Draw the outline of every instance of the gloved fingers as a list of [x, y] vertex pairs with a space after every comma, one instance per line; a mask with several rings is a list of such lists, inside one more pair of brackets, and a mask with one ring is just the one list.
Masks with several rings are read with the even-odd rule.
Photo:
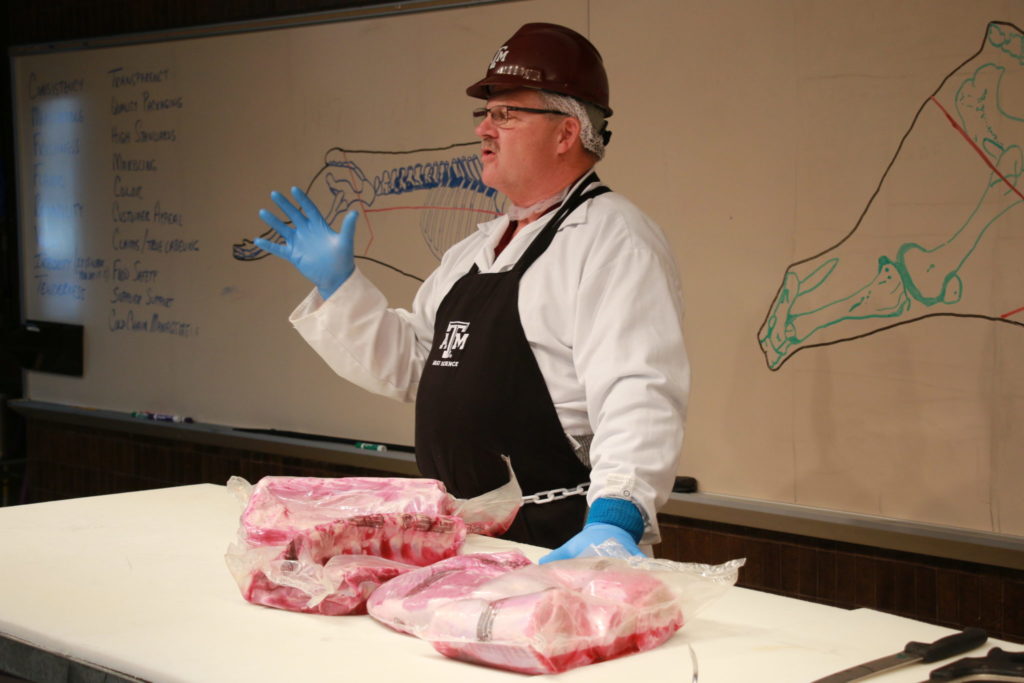
[[558, 548], [550, 552], [539, 560], [539, 564], [566, 559], [571, 559], [589, 554], [590, 548], [599, 546], [608, 541], [614, 541], [630, 555], [644, 555], [631, 534], [625, 530], [613, 524], [598, 522], [585, 524], [583, 529]]
[[355, 228], [358, 221], [359, 215], [358, 211], [352, 210], [347, 213], [345, 217], [340, 231], [340, 235], [343, 243], [347, 244], [350, 248], [354, 242]]
[[638, 556], [647, 556], [638, 546], [634, 544], [628, 545], [623, 544], [623, 546], [631, 555]]
[[294, 228], [290, 227], [283, 222], [273, 213], [265, 209], [260, 209], [259, 214], [260, 219], [284, 239], [290, 245], [294, 232]]
[[323, 218], [318, 208], [299, 187], [292, 187], [291, 192], [292, 196], [307, 219], [311, 221], [318, 219], [322, 224], [326, 225], [326, 221]]
[[545, 555], [538, 560], [538, 564], [542, 565], [550, 562], [568, 559], [571, 559], [576, 556], [567, 550], [565, 544]]
[[630, 533], [615, 525], [606, 523], [591, 523], [586, 525], [580, 535], [585, 536], [587, 545], [598, 546], [609, 541], [614, 541], [631, 555], [644, 555]]
[[278, 191], [271, 191], [271, 198], [287, 217], [291, 222], [295, 229], [307, 223], [307, 217], [303, 215], [299, 208], [292, 204], [290, 200]]
[[291, 260], [290, 258], [291, 250], [289, 246], [280, 244], [258, 237], [253, 240], [254, 244], [261, 249], [286, 260]]

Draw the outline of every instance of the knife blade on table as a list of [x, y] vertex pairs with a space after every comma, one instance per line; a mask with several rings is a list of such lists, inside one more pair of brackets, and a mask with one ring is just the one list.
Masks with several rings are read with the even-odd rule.
[[967, 652], [983, 644], [987, 639], [987, 633], [981, 628], [970, 627], [960, 632], [944, 637], [929, 644], [912, 641], [908, 643], [902, 651], [849, 668], [817, 680], [812, 683], [848, 683], [861, 680], [883, 672], [899, 668], [919, 662], [926, 663], [938, 661]]

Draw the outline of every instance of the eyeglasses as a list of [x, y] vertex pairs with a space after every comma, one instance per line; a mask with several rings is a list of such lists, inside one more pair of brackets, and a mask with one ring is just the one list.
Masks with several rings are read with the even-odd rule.
[[565, 116], [570, 116], [565, 112], [548, 109], [542, 109], [508, 105], [499, 105], [488, 108], [479, 108], [472, 111], [474, 121], [478, 124], [489, 115], [495, 126], [502, 128], [506, 128], [513, 119], [510, 115], [511, 112], [523, 112], [539, 114], [551, 114]]

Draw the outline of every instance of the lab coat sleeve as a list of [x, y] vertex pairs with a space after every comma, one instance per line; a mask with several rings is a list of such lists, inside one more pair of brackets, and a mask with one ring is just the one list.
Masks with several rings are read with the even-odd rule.
[[624, 239], [585, 273], [580, 285], [574, 336], [574, 364], [584, 388], [594, 439], [590, 447], [591, 485], [588, 497], [591, 503], [602, 496], [629, 499], [639, 507], [647, 523], [641, 543], [656, 543], [659, 539], [656, 510], [666, 502], [673, 485], [681, 451], [689, 390], [690, 372], [682, 331], [683, 303], [678, 277], [667, 247], [651, 241]]
[[325, 301], [315, 288], [290, 316], [289, 320], [305, 340], [338, 375], [369, 391], [405, 402], [415, 401], [420, 375], [429, 349], [433, 323], [432, 308], [426, 303], [433, 297], [433, 282], [430, 278], [418, 292], [412, 311], [389, 308], [384, 295], [357, 269], [348, 280]]

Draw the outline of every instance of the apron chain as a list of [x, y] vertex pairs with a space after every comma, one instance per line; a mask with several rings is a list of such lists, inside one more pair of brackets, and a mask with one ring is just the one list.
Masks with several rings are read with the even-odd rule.
[[541, 504], [548, 503], [570, 497], [576, 495], [585, 495], [590, 487], [590, 482], [580, 484], [572, 489], [562, 488], [539, 492], [531, 495], [522, 497], [523, 504]]

